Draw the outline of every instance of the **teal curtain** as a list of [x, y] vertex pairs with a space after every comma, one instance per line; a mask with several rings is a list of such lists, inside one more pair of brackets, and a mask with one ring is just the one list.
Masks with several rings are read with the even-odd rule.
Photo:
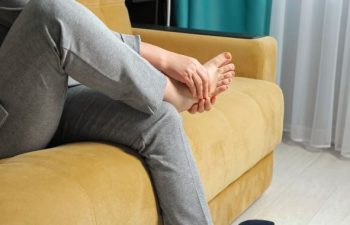
[[175, 0], [175, 14], [177, 26], [183, 28], [188, 28], [235, 33], [239, 33], [251, 35], [268, 35], [270, 22], [272, 0]]

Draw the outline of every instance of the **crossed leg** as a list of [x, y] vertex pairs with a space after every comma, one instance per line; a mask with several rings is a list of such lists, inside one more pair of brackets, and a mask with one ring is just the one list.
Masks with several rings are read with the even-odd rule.
[[[173, 97], [172, 101], [177, 106], [164, 102], [153, 115], [148, 115], [134, 109], [119, 101], [115, 101], [100, 93], [82, 85], [69, 88], [59, 128], [52, 141], [52, 145], [57, 145], [65, 143], [83, 141], [103, 141], [122, 144], [132, 148], [144, 158], [146, 165], [150, 172], [163, 214], [164, 224], [172, 224], [176, 225], [185, 224], [211, 224], [209, 210], [195, 165], [191, 150], [183, 129], [181, 118], [177, 111], [188, 108], [197, 101], [192, 96], [186, 86], [169, 79], [168, 86], [172, 86], [169, 93]], [[225, 90], [224, 85], [229, 82], [231, 67], [220, 60], [220, 55], [206, 63], [206, 67], [211, 70], [209, 75], [213, 88], [211, 94], [216, 95]]]
[[191, 150], [183, 129], [181, 118], [176, 109], [169, 103], [163, 102], [157, 111], [151, 116], [136, 110], [121, 102], [112, 100], [104, 95], [85, 86], [81, 85], [69, 88], [60, 126], [54, 138], [55, 144], [82, 141], [103, 141], [122, 144], [132, 148], [143, 157], [146, 165], [149, 170], [158, 198], [165, 225], [207, 225], [212, 224], [207, 204], [198, 174], [196, 169]]
[[[211, 224], [209, 211], [191, 152], [182, 127], [181, 120], [175, 108], [170, 104], [162, 101], [167, 82], [164, 76], [119, 40], [115, 36], [105, 25], [83, 7], [71, 0], [32, 0], [21, 14], [3, 43], [0, 53], [0, 69], [5, 73], [0, 77], [1, 101], [10, 114], [9, 119], [0, 130], [0, 157], [6, 157], [46, 147], [59, 124], [55, 139], [61, 143], [86, 140], [106, 141], [120, 143], [131, 147], [144, 157], [153, 179], [166, 225]], [[67, 74], [91, 88], [81, 85], [69, 89], [66, 103], [65, 98], [67, 90]], [[96, 33], [101, 34], [96, 40]]]

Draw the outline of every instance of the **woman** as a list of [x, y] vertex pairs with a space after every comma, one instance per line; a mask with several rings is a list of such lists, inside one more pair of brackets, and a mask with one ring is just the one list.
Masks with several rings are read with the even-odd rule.
[[[209, 110], [217, 95], [226, 90], [234, 73], [234, 67], [229, 53], [223, 53], [202, 65], [195, 59], [174, 53], [140, 41], [140, 37], [112, 32], [95, 16], [81, 5], [73, 0], [2, 0], [0, 4], [0, 103], [3, 114], [0, 125], [0, 159], [19, 154], [69, 142], [92, 140], [123, 144], [132, 148], [143, 157], [148, 168], [156, 190], [165, 225], [212, 224], [207, 204], [189, 145], [186, 139], [178, 112], [188, 110], [193, 113]], [[74, 79], [68, 82], [68, 75]]]

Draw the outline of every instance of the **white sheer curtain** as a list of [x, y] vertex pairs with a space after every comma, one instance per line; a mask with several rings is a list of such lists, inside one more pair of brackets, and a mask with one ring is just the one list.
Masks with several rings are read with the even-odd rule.
[[274, 0], [273, 4], [271, 24], [271, 35], [276, 37], [279, 43], [278, 81], [282, 87], [285, 97], [285, 130], [293, 141], [300, 142], [314, 148], [333, 148], [338, 151], [344, 156], [350, 157], [350, 5], [349, 0]]

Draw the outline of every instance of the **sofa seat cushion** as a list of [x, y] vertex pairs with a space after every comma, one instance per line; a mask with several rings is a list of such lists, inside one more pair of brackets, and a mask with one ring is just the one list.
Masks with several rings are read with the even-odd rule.
[[0, 160], [0, 224], [9, 225], [26, 224], [45, 225], [49, 224], [66, 225], [74, 224], [87, 225], [144, 224], [157, 225], [159, 221], [155, 197], [149, 177], [141, 161], [126, 149], [120, 150], [114, 146], [100, 143], [76, 143], [60, 146], [55, 148], [32, 152], [6, 159]]
[[271, 82], [238, 77], [233, 79], [233, 82], [228, 91], [219, 96], [216, 104], [213, 110], [209, 112], [201, 114], [191, 115], [187, 113], [183, 114], [185, 129], [190, 141], [201, 176], [207, 197], [209, 201], [222, 191], [226, 187], [251, 168], [260, 160], [272, 151], [281, 140], [283, 121], [283, 96], [279, 87], [275, 84]]

